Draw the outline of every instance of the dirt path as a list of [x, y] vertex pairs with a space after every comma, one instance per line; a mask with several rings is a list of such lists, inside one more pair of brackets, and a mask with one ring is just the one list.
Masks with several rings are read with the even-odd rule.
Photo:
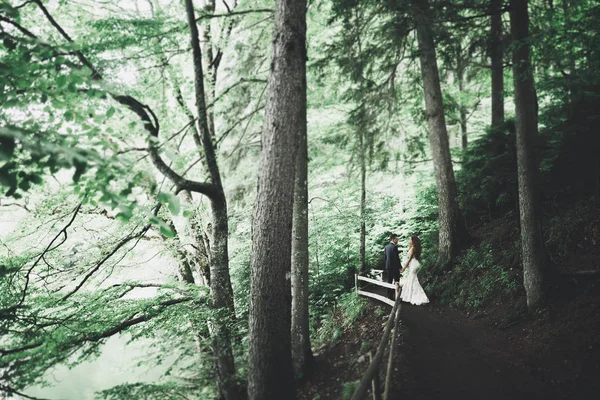
[[537, 381], [519, 361], [519, 355], [511, 352], [509, 344], [493, 330], [484, 328], [458, 313], [446, 308], [441, 309], [429, 306], [414, 306], [403, 304], [402, 319], [405, 329], [405, 335], [400, 356], [405, 358], [409, 370], [403, 380], [403, 386], [394, 398], [404, 398], [412, 400], [429, 399], [465, 399], [513, 399], [558, 399], [562, 397], [547, 384]]

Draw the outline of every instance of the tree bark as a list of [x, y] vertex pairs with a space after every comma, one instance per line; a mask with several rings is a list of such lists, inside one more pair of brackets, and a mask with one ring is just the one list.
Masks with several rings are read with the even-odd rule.
[[[173, 220], [172, 220], [171, 224], [171, 228], [175, 233], [177, 240], [179, 244], [174, 251], [174, 254], [178, 261], [177, 272], [177, 276], [179, 281], [184, 282], [190, 284], [195, 284], [195, 282], [189, 260], [188, 255], [183, 246], [184, 241], [181, 235], [182, 233], [178, 231]], [[163, 240], [167, 241], [167, 238], [163, 236]]]
[[212, 213], [212, 238], [210, 260], [210, 283], [212, 303], [212, 307], [218, 310], [219, 315], [211, 322], [211, 332], [216, 362], [217, 384], [221, 397], [227, 400], [242, 398], [235, 377], [235, 366], [231, 343], [229, 324], [235, 317], [234, 311], [233, 294], [229, 273], [228, 254], [228, 226], [227, 203], [222, 184], [207, 116], [202, 59], [199, 37], [192, 0], [185, 0], [186, 12], [191, 35], [191, 42], [194, 66], [194, 83], [196, 106], [198, 117], [197, 121], [206, 164], [214, 190], [214, 194], [210, 198]]
[[301, 125], [299, 135], [299, 144], [296, 165], [296, 173], [294, 199], [292, 234], [292, 275], [291, 279], [292, 291], [292, 356], [295, 377], [299, 379], [305, 376], [312, 363], [312, 356], [309, 325], [309, 304], [308, 300], [309, 282], [308, 270], [309, 266], [308, 239], [309, 226], [308, 215], [308, 157], [306, 125]]
[[193, 214], [185, 220], [186, 225], [186, 232], [181, 233], [188, 236], [191, 243], [187, 243], [194, 249], [189, 251], [193, 256], [195, 269], [200, 278], [199, 285], [206, 286], [210, 286], [209, 252], [203, 237], [203, 229], [199, 214], [194, 205], [192, 196], [189, 190], [183, 190], [178, 195], [183, 209]]
[[460, 117], [461, 139], [461, 146], [463, 151], [467, 150], [468, 144], [468, 140], [467, 119], [467, 114], [465, 108], [461, 106], [460, 111]]
[[361, 125], [359, 128], [359, 146], [360, 166], [361, 170], [360, 174], [361, 184], [360, 211], [360, 272], [365, 274], [366, 270], [366, 198], [366, 153], [364, 133], [364, 129]]
[[[576, 98], [577, 88], [575, 87], [576, 77], [576, 52], [570, 46], [567, 53], [569, 73], [567, 78], [568, 86], [567, 88], [568, 92], [568, 114], [569, 118], [572, 118], [574, 110], [574, 106]], [[565, 31], [572, 31], [573, 27], [572, 15], [571, 15], [574, 5], [572, 0], [562, 0], [562, 6], [563, 10]], [[563, 69], [560, 58], [557, 63], [557, 68]]]
[[[206, 67], [206, 71], [204, 75], [207, 86], [206, 95], [207, 103], [211, 103], [215, 100], [216, 80], [216, 75], [217, 71], [215, 67], [211, 24], [212, 18], [205, 18], [200, 25], [200, 42], [203, 48], [202, 55], [203, 59], [203, 63]], [[208, 14], [215, 14], [215, 0], [202, 0], [202, 11]], [[207, 111], [207, 117], [209, 129], [212, 136], [216, 135], [214, 121], [214, 108]]]
[[298, 136], [306, 125], [306, 0], [278, 0], [276, 4], [272, 56], [262, 140], [257, 197], [253, 215], [253, 246], [249, 324], [249, 340], [248, 395], [250, 400], [277, 399], [295, 399], [291, 350], [291, 289], [290, 284], [293, 199]]
[[437, 265], [441, 266], [445, 265], [456, 255], [463, 240], [468, 234], [457, 201], [457, 189], [450, 155], [448, 135], [446, 125], [434, 42], [432, 34], [431, 23], [428, 16], [429, 8], [427, 0], [411, 0], [413, 13], [416, 23], [420, 62], [429, 132], [429, 141], [432, 154], [438, 197], [439, 227], [439, 244]]
[[467, 149], [468, 144], [467, 129], [467, 111], [464, 102], [463, 96], [465, 89], [464, 85], [466, 64], [466, 60], [464, 60], [462, 52], [463, 52], [462, 46], [460, 42], [461, 38], [459, 38], [456, 48], [456, 72], [459, 89], [461, 96], [459, 103], [460, 126], [461, 134], [461, 146], [463, 151]]
[[520, 222], [525, 291], [526, 291], [528, 308], [531, 312], [544, 304], [544, 298], [543, 281], [545, 268], [543, 242], [539, 211], [539, 202], [538, 189], [535, 182], [539, 172], [535, 152], [535, 147], [538, 140], [538, 127], [537, 100], [535, 91], [533, 73], [530, 58], [528, 0], [512, 0], [510, 14], [511, 31], [513, 40], [517, 45], [513, 51], [513, 69], [516, 117], [516, 136], [518, 179]]
[[503, 55], [504, 53], [502, 39], [502, 6], [503, 0], [491, 0], [491, 23], [490, 40], [491, 69], [492, 91], [491, 98], [492, 118], [491, 123], [492, 129], [496, 129], [504, 124], [505, 115], [504, 112], [504, 76]]

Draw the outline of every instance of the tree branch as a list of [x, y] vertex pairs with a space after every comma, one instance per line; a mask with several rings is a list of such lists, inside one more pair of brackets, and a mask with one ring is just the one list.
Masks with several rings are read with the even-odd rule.
[[264, 79], [259, 79], [253, 78], [249, 79], [241, 78], [239, 81], [233, 84], [227, 88], [215, 98], [213, 102], [207, 105], [207, 109], [211, 108], [212, 107], [223, 97], [236, 87], [244, 83], [262, 83], [266, 84], [268, 80]]
[[12, 394], [15, 394], [22, 397], [22, 398], [34, 400], [47, 400], [49, 399], [31, 396], [11, 388], [11, 387], [6, 385], [0, 384], [0, 392], [4, 392]]
[[[184, 178], [171, 169], [162, 159], [158, 153], [158, 149], [151, 138], [148, 149], [153, 162], [157, 169], [172, 181], [177, 187], [176, 191], [187, 190], [200, 193], [212, 198], [218, 195], [218, 192], [213, 184], [193, 181]], [[160, 128], [158, 118], [149, 106], [143, 104], [131, 96], [127, 95], [109, 94], [119, 103], [125, 106], [137, 115], [142, 120], [144, 128], [154, 139], [158, 138]], [[48, 20], [68, 42], [72, 43], [73, 39], [68, 34], [55, 20], [40, 0], [33, 0], [42, 11]], [[92, 79], [99, 80], [103, 79], [101, 75], [80, 51], [76, 51], [75, 54], [84, 65], [91, 69], [92, 73]]]
[[65, 301], [79, 290], [96, 271], [109, 259], [115, 254], [124, 246], [132, 240], [140, 237], [144, 235], [150, 228], [152, 224], [147, 224], [137, 233], [131, 233], [123, 239], [104, 257], [86, 274], [81, 282], [71, 291], [62, 297], [60, 301]]
[[[76, 207], [70, 220], [59, 232], [48, 245], [44, 251], [40, 254], [34, 263], [27, 272], [25, 280], [25, 285], [23, 289], [23, 294], [18, 304], [9, 308], [15, 309], [21, 306], [24, 302], [27, 294], [27, 290], [29, 285], [30, 279], [30, 275], [42, 259], [46, 253], [50, 250], [55, 241], [62, 235], [64, 240], [60, 243], [62, 244], [67, 238], [67, 229], [71, 226], [80, 210], [82, 206], [81, 201]], [[54, 248], [59, 247], [55, 246]]]
[[196, 23], [204, 19], [211, 19], [225, 17], [230, 17], [238, 15], [242, 15], [254, 13], [267, 13], [271, 14], [275, 11], [272, 9], [248, 9], [250, 10], [231, 11], [226, 13], [216, 14], [207, 14], [201, 15], [195, 19]]
[[1, 15], [0, 16], [0, 21], [6, 22], [7, 23], [13, 26], [30, 38], [34, 39], [38, 39], [38, 37], [30, 31], [25, 28], [16, 22]]
[[[81, 345], [87, 342], [96, 342], [110, 337], [138, 324], [149, 321], [156, 315], [147, 313], [135, 318], [135, 314], [115, 326], [98, 333], [93, 334], [89, 334], [69, 343], [63, 344], [62, 349], [71, 346], [76, 346]], [[41, 346], [46, 342], [40, 341], [18, 348], [4, 350], [6, 349], [0, 349], [0, 355], [4, 356], [36, 348]], [[157, 304], [163, 309], [170, 306], [194, 300], [194, 297], [182, 297], [180, 298], [167, 300]]]
[[33, 0], [27, 0], [29, 1], [25, 1], [23, 4], [13, 7], [14, 9], [18, 9], [22, 8], [28, 4], [32, 3], [35, 1]]
[[[33, 0], [37, 5], [48, 20], [59, 32], [68, 42], [73, 43], [72, 39], [67, 33], [56, 21], [52, 16], [47, 9], [40, 0]], [[92, 79], [98, 80], [102, 79], [100, 74], [81, 52], [78, 49], [75, 53], [79, 60], [92, 71]]]

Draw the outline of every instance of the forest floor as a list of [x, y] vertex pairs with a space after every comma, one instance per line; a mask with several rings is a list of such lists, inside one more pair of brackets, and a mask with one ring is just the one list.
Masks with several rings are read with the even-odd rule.
[[457, 310], [435, 305], [426, 307], [404, 306], [402, 315], [405, 328], [404, 346], [398, 350], [409, 368], [403, 376], [401, 394], [411, 399], [585, 399], [598, 398], [599, 346], [597, 333], [600, 329], [600, 316], [597, 303], [591, 301], [575, 305], [551, 307], [533, 318], [520, 321], [501, 330], [499, 315], [491, 311], [479, 318], [474, 319]]
[[[369, 301], [360, 317], [352, 324], [345, 327], [339, 341], [315, 353], [315, 360], [312, 372], [307, 378], [299, 383], [297, 393], [298, 400], [339, 400], [353, 393], [353, 386], [347, 385], [344, 391], [345, 384], [358, 381], [369, 365], [368, 351], [372, 350], [374, 354], [381, 339], [391, 308], [386, 305], [381, 305], [376, 301]], [[394, 382], [400, 382], [400, 373], [405, 367], [399, 360], [394, 366], [394, 373], [393, 378]], [[380, 371], [380, 378], [383, 383], [385, 371]], [[387, 353], [384, 359], [387, 365]], [[397, 341], [401, 341], [401, 334]]]
[[[600, 391], [600, 334], [600, 284], [589, 278], [587, 281], [566, 281], [562, 287], [557, 287], [548, 307], [532, 317], [518, 319], [506, 325], [506, 316], [514, 305], [506, 303], [469, 315], [465, 312], [436, 304], [419, 307], [403, 304], [401, 316], [403, 325], [395, 356], [393, 398], [426, 399], [596, 399]], [[376, 313], [376, 301], [370, 300], [365, 313], [352, 325], [345, 328], [340, 341], [317, 355], [313, 374], [299, 385], [299, 399], [344, 399], [344, 383], [358, 380], [369, 364], [364, 343], [371, 343], [374, 351], [380, 339], [387, 316]]]
[[[510, 399], [600, 399], [600, 275], [576, 276], [574, 271], [600, 271], [600, 210], [594, 210], [574, 232], [578, 245], [566, 261], [557, 266], [560, 275], [554, 277], [545, 308], [533, 315], [527, 315], [523, 294], [508, 299], [500, 298], [483, 308], [469, 311], [438, 304], [434, 301], [426, 306], [402, 305], [402, 327], [395, 351], [392, 399], [430, 400]], [[358, 381], [368, 366], [367, 351], [377, 349], [390, 308], [370, 299], [366, 310], [352, 325], [345, 327], [339, 341], [318, 352], [313, 373], [298, 386], [298, 399], [303, 400], [348, 399], [353, 388], [345, 383]], [[511, 214], [481, 227], [474, 235], [492, 242], [497, 249], [509, 246], [518, 223], [515, 215]]]

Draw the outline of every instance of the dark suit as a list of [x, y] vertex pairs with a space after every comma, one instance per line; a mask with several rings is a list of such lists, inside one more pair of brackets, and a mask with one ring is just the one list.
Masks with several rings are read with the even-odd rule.
[[[384, 271], [387, 283], [391, 283], [394, 281], [398, 282], [400, 278], [401, 262], [400, 263], [399, 253], [397, 245], [391, 242], [385, 247], [384, 251], [385, 263]], [[388, 298], [394, 299], [395, 290], [391, 289], [388, 289]]]

